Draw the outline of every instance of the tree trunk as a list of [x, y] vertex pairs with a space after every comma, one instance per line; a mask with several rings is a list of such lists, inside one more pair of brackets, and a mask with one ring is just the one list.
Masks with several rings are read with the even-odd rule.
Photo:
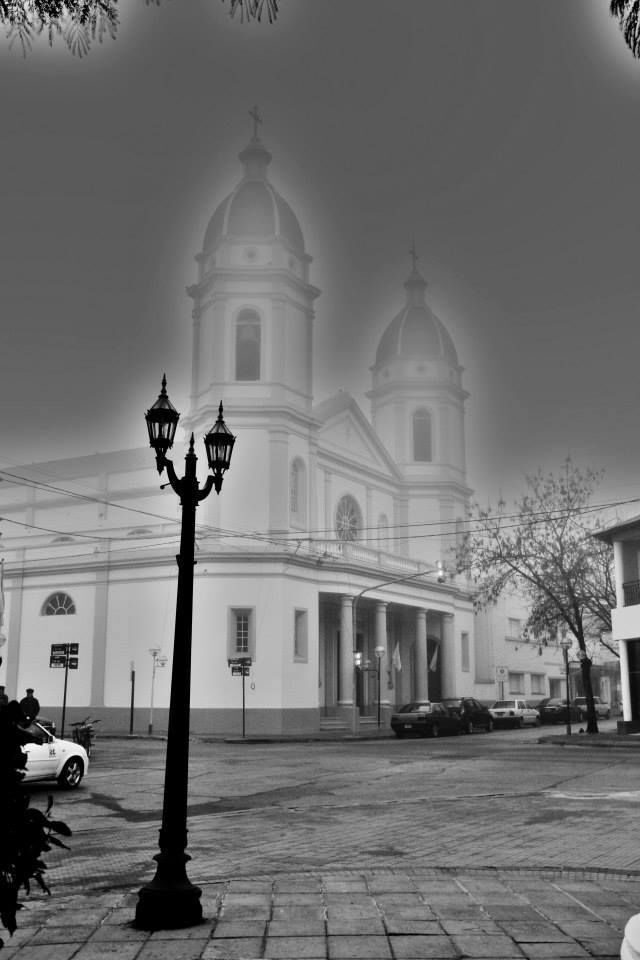
[[591, 679], [591, 667], [592, 663], [589, 657], [584, 656], [580, 664], [584, 690], [587, 706], [587, 734], [598, 734], [598, 729], [597, 716], [593, 699], [593, 691]]

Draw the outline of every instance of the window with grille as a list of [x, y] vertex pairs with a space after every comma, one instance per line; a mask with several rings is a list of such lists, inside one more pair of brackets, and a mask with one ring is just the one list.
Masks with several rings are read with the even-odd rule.
[[41, 615], [49, 616], [56, 615], [70, 615], [76, 613], [75, 603], [69, 595], [63, 592], [57, 592], [50, 595], [45, 601], [41, 609]]
[[300, 662], [306, 662], [308, 659], [308, 614], [307, 610], [297, 609], [294, 612], [294, 660]]
[[470, 672], [470, 660], [469, 637], [469, 632], [461, 632], [461, 670], [464, 672]]
[[535, 674], [531, 673], [531, 693], [534, 694], [544, 695], [546, 691], [545, 684], [546, 677], [545, 674]]
[[521, 619], [509, 618], [507, 628], [507, 639], [514, 640], [520, 640], [522, 631], [521, 626]]
[[509, 680], [509, 690], [511, 694], [525, 694], [524, 683], [524, 673], [519, 673], [509, 672], [508, 678]]
[[248, 656], [255, 661], [255, 612], [253, 608], [230, 608], [228, 622], [227, 654], [228, 658]]

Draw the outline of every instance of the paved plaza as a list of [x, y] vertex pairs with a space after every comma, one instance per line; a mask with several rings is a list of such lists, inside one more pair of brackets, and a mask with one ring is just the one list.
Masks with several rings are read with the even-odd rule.
[[[103, 741], [84, 787], [72, 794], [55, 794], [56, 814], [75, 828], [71, 851], [47, 855], [52, 897], [28, 897], [18, 931], [2, 953], [6, 960], [101, 960], [115, 956], [129, 960], [254, 960], [266, 958], [402, 960], [425, 958], [619, 958], [625, 922], [640, 909], [640, 844], [637, 840], [639, 749], [617, 749], [603, 740], [585, 749], [538, 743], [539, 732], [516, 732], [428, 742], [370, 742], [294, 744], [192, 744], [188, 874], [203, 890], [204, 923], [186, 930], [147, 932], [132, 928], [138, 888], [153, 877], [163, 768], [163, 743], [143, 742], [135, 746]], [[46, 795], [34, 790], [33, 803]]]

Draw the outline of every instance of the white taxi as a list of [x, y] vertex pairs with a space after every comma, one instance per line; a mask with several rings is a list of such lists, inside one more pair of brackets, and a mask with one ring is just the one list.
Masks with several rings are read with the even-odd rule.
[[35, 742], [24, 743], [22, 749], [27, 755], [25, 775], [22, 782], [30, 782], [44, 780], [57, 780], [60, 786], [67, 788], [77, 788], [88, 769], [89, 760], [85, 749], [78, 744], [55, 736], [34, 720], [25, 729], [30, 736], [35, 738]]
[[526, 700], [519, 698], [507, 700], [498, 700], [489, 708], [495, 726], [505, 726], [522, 727], [527, 724], [539, 726], [541, 721], [539, 712], [528, 704]]

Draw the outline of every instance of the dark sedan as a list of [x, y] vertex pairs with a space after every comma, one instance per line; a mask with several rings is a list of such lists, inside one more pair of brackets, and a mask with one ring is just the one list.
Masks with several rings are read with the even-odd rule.
[[464, 732], [470, 735], [476, 729], [483, 729], [487, 732], [491, 732], [494, 727], [493, 718], [488, 708], [472, 697], [464, 697], [460, 698], [445, 698], [441, 701], [451, 712], [455, 713], [461, 718]]
[[[566, 700], [559, 698], [544, 698], [537, 704], [536, 708], [540, 715], [540, 720], [542, 724], [566, 723], [567, 719], [567, 707]], [[570, 711], [570, 721], [576, 721], [580, 719], [579, 711], [575, 707], [571, 706]]]
[[464, 732], [463, 723], [459, 715], [448, 709], [443, 703], [426, 701], [412, 701], [399, 709], [391, 718], [391, 727], [398, 739], [410, 735], [436, 737], [449, 734], [459, 734]]

